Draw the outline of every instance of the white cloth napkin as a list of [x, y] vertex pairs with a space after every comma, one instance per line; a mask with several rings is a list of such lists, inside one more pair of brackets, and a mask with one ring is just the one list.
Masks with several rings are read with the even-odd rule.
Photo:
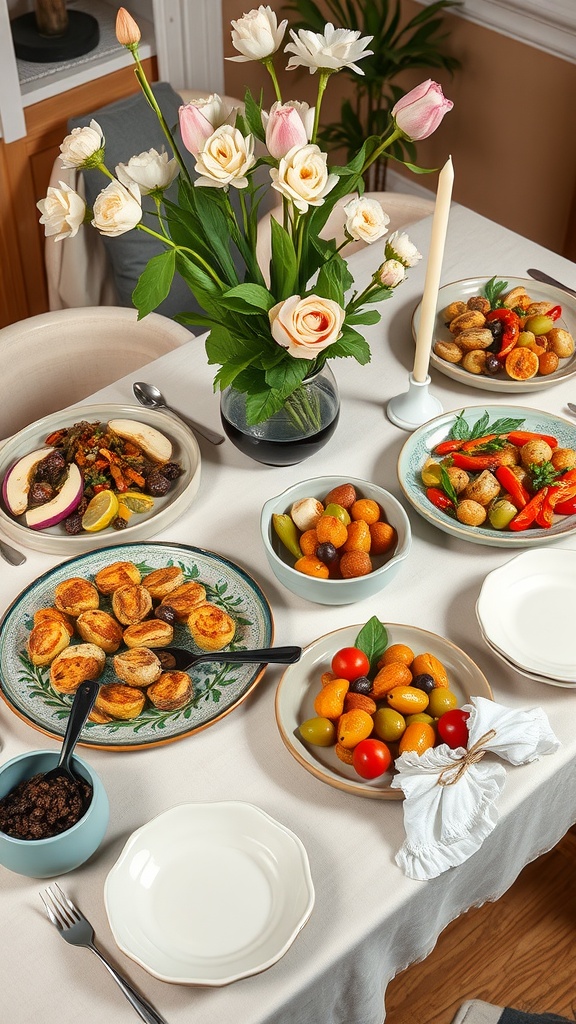
[[402, 754], [396, 761], [397, 774], [390, 785], [404, 791], [404, 821], [406, 840], [394, 859], [408, 877], [422, 880], [434, 877], [472, 856], [499, 821], [496, 801], [504, 785], [506, 774], [504, 766], [496, 761], [484, 759], [484, 752], [495, 754], [517, 766], [558, 750], [559, 744], [541, 707], [517, 711], [481, 697], [471, 697], [471, 703], [463, 708], [471, 714], [468, 720], [469, 736], [467, 748], [451, 749], [446, 743], [430, 749], [420, 756], [412, 752]]

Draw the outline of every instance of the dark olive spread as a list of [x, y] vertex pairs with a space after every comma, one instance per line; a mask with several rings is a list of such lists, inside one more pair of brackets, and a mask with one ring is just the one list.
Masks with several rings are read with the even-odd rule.
[[46, 781], [42, 772], [20, 783], [0, 801], [0, 831], [14, 838], [26, 840], [36, 840], [52, 837], [70, 828], [83, 816], [92, 796], [92, 788], [85, 780], [79, 779], [77, 785], [65, 776]]

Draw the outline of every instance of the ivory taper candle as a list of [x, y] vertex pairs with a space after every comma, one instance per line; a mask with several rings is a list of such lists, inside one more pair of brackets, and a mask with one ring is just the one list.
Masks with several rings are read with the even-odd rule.
[[450, 156], [439, 174], [436, 202], [433, 217], [431, 239], [417, 335], [413, 375], [416, 382], [424, 382], [427, 377], [434, 327], [441, 272], [454, 177], [452, 160]]

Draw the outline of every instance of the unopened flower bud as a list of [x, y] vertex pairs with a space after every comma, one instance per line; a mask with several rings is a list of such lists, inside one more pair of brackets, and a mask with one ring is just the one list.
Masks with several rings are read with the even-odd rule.
[[395, 288], [405, 279], [405, 267], [401, 262], [395, 259], [387, 259], [380, 267], [375, 276], [379, 283], [386, 287]]
[[116, 21], [116, 38], [121, 45], [128, 47], [133, 47], [137, 45], [141, 38], [141, 32], [138, 25], [134, 19], [124, 7], [118, 9]]

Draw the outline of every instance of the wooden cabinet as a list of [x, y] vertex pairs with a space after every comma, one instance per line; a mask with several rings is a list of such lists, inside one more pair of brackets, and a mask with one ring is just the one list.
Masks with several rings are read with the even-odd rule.
[[[38, 221], [40, 215], [35, 203], [45, 196], [55, 158], [58, 154], [60, 144], [67, 133], [67, 122], [70, 117], [80, 116], [138, 91], [132, 66], [119, 70], [26, 108], [25, 112], [27, 133], [25, 137], [9, 144], [0, 141], [0, 327], [47, 310], [48, 306], [44, 262], [44, 231]], [[149, 80], [158, 80], [156, 59], [152, 57], [142, 62]]]

